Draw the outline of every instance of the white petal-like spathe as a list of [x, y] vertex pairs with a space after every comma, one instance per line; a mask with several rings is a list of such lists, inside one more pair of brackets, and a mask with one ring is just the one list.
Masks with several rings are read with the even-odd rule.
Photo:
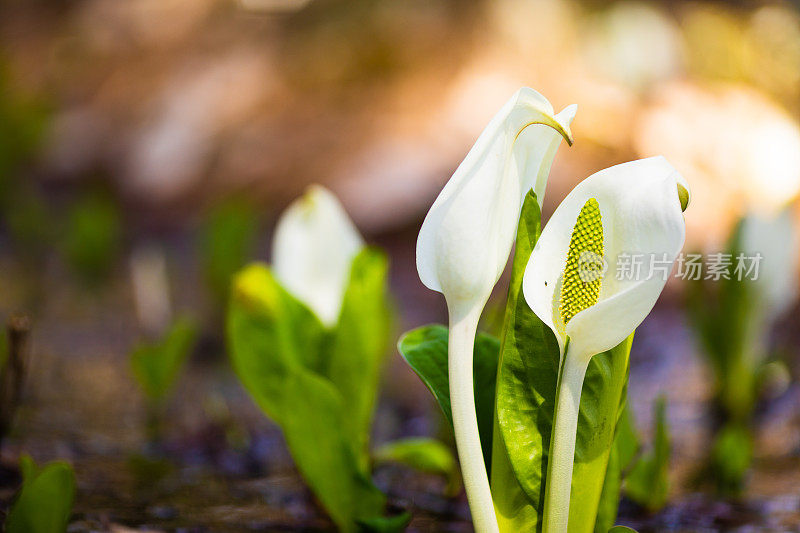
[[[762, 258], [758, 262], [758, 275], [754, 281], [758, 299], [758, 312], [765, 314], [764, 318], [769, 322], [787, 310], [796, 300], [798, 293], [798, 250], [800, 244], [791, 207], [775, 215], [749, 214], [742, 221], [740, 240], [740, 250], [746, 258], [753, 258], [760, 253]], [[735, 266], [738, 258], [732, 258]]]
[[443, 293], [449, 305], [466, 305], [483, 304], [506, 264], [511, 249], [524, 195], [533, 187], [541, 203], [550, 167], [562, 136], [571, 143], [570, 123], [574, 117], [576, 106], [570, 106], [554, 117], [551, 104], [541, 95], [530, 88], [523, 88], [516, 93], [493, 118], [443, 189], [425, 218], [417, 242], [417, 267], [421, 280], [428, 288]]
[[[600, 171], [581, 182], [558, 207], [544, 229], [531, 255], [523, 280], [523, 290], [528, 305], [555, 333], [563, 354], [567, 336], [570, 342], [570, 353], [587, 358], [616, 346], [638, 326], [651, 310], [664, 287], [673, 263], [684, 242], [685, 228], [678, 191], [678, 184], [689, 190], [685, 180], [662, 156], [622, 164]], [[597, 200], [601, 211], [604, 240], [604, 258], [607, 264], [597, 303], [576, 314], [565, 327], [559, 313], [560, 290], [570, 239], [580, 210], [591, 197]], [[639, 273], [631, 267], [640, 262]]]
[[364, 245], [362, 238], [337, 198], [328, 190], [320, 186], [311, 186], [303, 196], [291, 204], [280, 217], [274, 235], [272, 253], [273, 267], [276, 277], [289, 292], [313, 311], [325, 326], [332, 327], [337, 323], [353, 260]]

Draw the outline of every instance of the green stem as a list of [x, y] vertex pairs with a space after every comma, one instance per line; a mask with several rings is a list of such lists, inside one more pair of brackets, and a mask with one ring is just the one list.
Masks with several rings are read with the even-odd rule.
[[556, 393], [556, 405], [546, 481], [544, 519], [543, 533], [566, 533], [568, 525], [571, 484], [574, 461], [576, 438], [581, 391], [588, 364], [577, 357], [571, 357], [567, 349], [564, 356], [564, 361]]
[[456, 443], [463, 479], [476, 533], [498, 533], [498, 526], [482, 452], [475, 407], [473, 373], [473, 359], [474, 341], [481, 310], [481, 306], [474, 306], [465, 312], [461, 309], [450, 309], [450, 319], [448, 357], [450, 397], [453, 423]]

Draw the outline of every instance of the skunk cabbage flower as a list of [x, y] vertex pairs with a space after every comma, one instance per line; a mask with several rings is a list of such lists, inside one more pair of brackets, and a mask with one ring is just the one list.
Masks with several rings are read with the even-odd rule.
[[630, 335], [651, 310], [665, 285], [673, 264], [684, 243], [685, 227], [682, 212], [689, 203], [688, 186], [678, 172], [661, 156], [622, 164], [598, 172], [577, 185], [558, 207], [545, 227], [531, 254], [523, 279], [523, 293], [533, 312], [553, 331], [560, 347], [562, 372], [558, 387], [553, 446], [546, 487], [544, 525], [546, 533], [566, 531], [581, 387], [591, 357], [615, 347]]
[[578, 107], [571, 105], [555, 116], [551, 105], [540, 93], [528, 88], [521, 88], [492, 119], [436, 199], [423, 222], [417, 242], [417, 267], [421, 280], [429, 289], [443, 293], [448, 303], [479, 300], [491, 292], [506, 264], [512, 245], [524, 196], [532, 187], [541, 205], [550, 168], [562, 136], [572, 144], [569, 126]]
[[277, 278], [288, 291], [312, 310], [326, 327], [332, 327], [337, 323], [349, 277], [352, 261], [364, 245], [362, 238], [337, 198], [328, 190], [320, 186], [310, 186], [305, 195], [289, 206], [280, 217], [274, 235], [272, 254], [273, 269]]
[[420, 278], [427, 287], [443, 294], [447, 302], [450, 319], [448, 354], [450, 393], [454, 429], [464, 481], [476, 531], [480, 533], [495, 532], [498, 528], [481, 449], [474, 403], [472, 354], [479, 315], [508, 260], [525, 194], [533, 187], [541, 204], [550, 167], [562, 137], [572, 144], [569, 127], [577, 108], [571, 105], [556, 116], [551, 105], [540, 93], [523, 87], [495, 115], [439, 195], [424, 220], [417, 242], [417, 267]]

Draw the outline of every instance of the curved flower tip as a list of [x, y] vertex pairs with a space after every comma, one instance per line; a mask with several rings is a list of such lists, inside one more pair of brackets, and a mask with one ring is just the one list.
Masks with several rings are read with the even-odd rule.
[[682, 176], [661, 156], [621, 164], [601, 171], [582, 181], [558, 207], [543, 231], [530, 257], [523, 280], [523, 292], [529, 307], [555, 332], [563, 355], [568, 337], [570, 353], [588, 359], [619, 344], [641, 323], [652, 308], [665, 285], [675, 259], [683, 245], [685, 232], [682, 210], [689, 201], [689, 188]]
[[482, 305], [505, 267], [511, 248], [524, 195], [533, 188], [541, 204], [550, 167], [562, 137], [572, 144], [570, 126], [577, 106], [569, 106], [556, 116], [551, 105], [540, 93], [528, 88], [523, 88], [516, 92], [492, 119], [439, 195], [425, 218], [417, 242], [417, 266], [420, 278], [428, 288], [443, 293], [449, 305], [473, 306]]
[[304, 196], [293, 202], [280, 217], [275, 232], [272, 251], [273, 268], [277, 278], [290, 293], [309, 307], [326, 327], [331, 327], [337, 323], [353, 259], [364, 246], [362, 238], [337, 198], [329, 190], [317, 185], [308, 188]]

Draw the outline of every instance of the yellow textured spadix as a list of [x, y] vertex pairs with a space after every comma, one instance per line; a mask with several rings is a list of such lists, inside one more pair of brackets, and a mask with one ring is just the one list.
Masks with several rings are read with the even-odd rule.
[[559, 312], [565, 325], [579, 312], [595, 304], [598, 298], [602, 281], [603, 235], [602, 219], [598, 201], [594, 198], [590, 198], [583, 206], [577, 218], [571, 237], [564, 271], [559, 304]]

